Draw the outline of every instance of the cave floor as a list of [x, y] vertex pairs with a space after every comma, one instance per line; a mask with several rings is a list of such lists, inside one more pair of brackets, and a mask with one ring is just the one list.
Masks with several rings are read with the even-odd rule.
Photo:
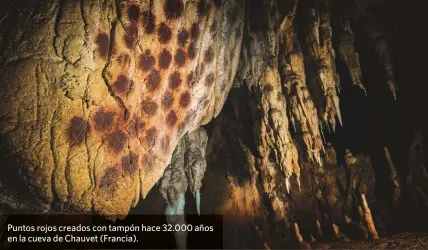
[[428, 249], [428, 233], [402, 233], [386, 237], [385, 237], [375, 241], [360, 241], [340, 242], [336, 242], [328, 244], [332, 249]]

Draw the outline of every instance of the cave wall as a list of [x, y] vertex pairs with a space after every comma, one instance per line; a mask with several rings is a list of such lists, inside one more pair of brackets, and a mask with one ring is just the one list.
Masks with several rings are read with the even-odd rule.
[[[231, 91], [221, 116], [210, 124], [212, 132], [209, 145], [216, 149], [208, 159], [209, 166], [206, 176], [213, 178], [219, 172], [227, 176], [220, 175], [212, 181], [208, 178], [204, 180], [204, 188], [210, 195], [216, 189], [212, 184], [219, 181], [227, 183], [226, 194], [217, 202], [202, 202], [208, 211], [218, 211], [215, 207], [219, 208], [223, 214], [237, 214], [235, 209], [223, 210], [223, 204], [238, 204], [234, 207], [248, 207], [240, 214], [245, 216], [248, 227], [253, 228], [255, 224], [264, 230], [261, 239], [274, 246], [282, 240], [291, 240], [293, 233], [289, 231], [292, 222], [298, 222], [306, 238], [309, 233], [317, 235], [315, 220], [320, 220], [325, 230], [331, 234], [331, 223], [344, 224], [343, 214], [351, 216], [356, 221], [362, 220], [356, 208], [361, 205], [357, 195], [365, 192], [373, 214], [375, 224], [381, 236], [395, 231], [423, 229], [426, 219], [424, 192], [410, 191], [406, 188], [409, 170], [413, 168], [413, 176], [424, 168], [422, 162], [427, 162], [424, 149], [416, 157], [411, 149], [417, 147], [426, 133], [427, 118], [424, 114], [426, 85], [420, 83], [424, 78], [424, 61], [427, 51], [421, 43], [426, 41], [417, 30], [417, 24], [422, 22], [421, 6], [416, 1], [406, 4], [397, 1], [361, 3], [357, 0], [353, 9], [336, 2], [331, 5], [332, 41], [335, 52], [334, 66], [339, 78], [338, 94], [343, 123], [331, 134], [325, 126], [319, 130], [330, 146], [323, 145], [326, 151], [322, 153], [323, 172], [319, 172], [320, 166], [308, 157], [308, 143], [301, 139], [302, 130], [294, 129], [292, 120], [297, 115], [288, 113], [290, 132], [299, 152], [300, 178], [301, 192], [295, 177], [291, 178], [291, 193], [287, 193], [286, 188], [275, 189], [276, 196], [266, 195], [266, 190], [259, 182], [258, 195], [241, 197], [242, 189], [248, 190], [250, 184], [240, 185], [242, 176], [250, 179], [259, 178], [265, 183], [262, 164], [257, 165], [257, 158], [261, 157], [254, 142], [248, 140], [253, 132], [250, 108], [244, 106], [249, 103], [247, 91], [248, 79], [241, 75], [246, 73], [245, 66], [240, 65], [235, 86], [241, 87]], [[353, 30], [354, 52], [358, 52], [359, 70], [352, 70], [341, 55], [341, 34], [343, 30], [343, 18], [349, 18]], [[305, 61], [308, 72], [298, 73], [299, 59], [292, 60], [293, 77], [303, 76], [310, 91], [310, 78], [314, 73], [306, 54]], [[347, 149], [353, 152], [358, 160], [353, 181], [349, 180], [345, 154]], [[306, 22], [304, 16], [297, 26], [300, 46], [292, 44], [291, 48], [305, 50], [305, 28], [301, 26]], [[368, 17], [370, 9], [374, 9], [378, 26], [379, 37], [374, 38], [366, 26], [375, 20]], [[241, 163], [235, 158], [242, 154], [249, 154], [254, 161], [248, 168], [248, 161]], [[384, 41], [388, 42], [388, 60], [379, 54]], [[419, 184], [411, 184], [407, 188], [422, 190], [424, 178], [417, 178]], [[258, 218], [273, 218], [275, 225], [264, 225]], [[257, 234], [257, 230], [241, 233], [242, 240]], [[286, 97], [287, 108], [290, 109], [290, 91], [284, 88], [283, 93]], [[274, 206], [281, 203], [282, 219], [278, 219]], [[397, 177], [392, 178], [391, 170], [388, 165], [392, 163], [398, 172]], [[247, 222], [248, 214], [260, 214], [260, 205], [262, 215]], [[350, 182], [361, 182], [352, 186], [354, 190], [348, 193], [347, 186]], [[400, 199], [400, 208], [394, 207], [394, 199]], [[400, 182], [402, 191], [396, 188], [394, 178]], [[389, 149], [391, 160], [385, 155], [385, 146]], [[408, 200], [402, 197], [413, 197], [417, 193], [419, 198]], [[414, 139], [415, 130], [424, 131]], [[343, 16], [344, 8], [348, 8], [350, 14]], [[282, 61], [279, 70], [288, 69]], [[248, 63], [248, 55], [241, 62]], [[359, 74], [360, 83], [353, 74]], [[285, 173], [278, 183], [284, 182]], [[311, 95], [316, 103], [313, 88]], [[240, 142], [235, 147], [231, 141]], [[293, 4], [287, 9], [293, 12]], [[243, 187], [236, 192], [235, 186]], [[281, 40], [285, 37], [278, 35], [281, 45]], [[235, 244], [240, 240], [229, 240]], [[393, 77], [394, 83], [387, 83]], [[329, 220], [323, 220], [326, 213]], [[402, 221], [393, 216], [403, 217]], [[246, 148], [242, 150], [242, 144], [246, 144]], [[279, 203], [275, 196], [281, 197]], [[245, 166], [245, 171], [239, 166]]]
[[[174, 133], [167, 150], [160, 155], [163, 139], [159, 137], [149, 154], [157, 159], [141, 159], [142, 176], [120, 176], [116, 170], [97, 163], [91, 152], [99, 145], [110, 163], [128, 161], [131, 168], [136, 156], [126, 150], [113, 157], [108, 150], [110, 131], [104, 139], [85, 136], [88, 132], [97, 131], [97, 123], [69, 119], [82, 111], [90, 120], [101, 110], [93, 108], [106, 100], [119, 111], [124, 104], [130, 111], [139, 98], [121, 96], [113, 78], [120, 72], [134, 73], [138, 55], [151, 60], [144, 47], [153, 46], [151, 40], [163, 48], [174, 47], [171, 42], [162, 43], [163, 35], [144, 35], [150, 27], [140, 26], [141, 33], [134, 34], [131, 1], [83, 1], [79, 4], [68, 1], [41, 1], [28, 7], [17, 8], [18, 1], [8, 1], [9, 7], [1, 10], [5, 17], [0, 23], [1, 27], [8, 27], [0, 35], [2, 100], [1, 119], [2, 152], [8, 165], [25, 166], [23, 175], [12, 175], [11, 168], [2, 168], [3, 183], [30, 187], [29, 198], [21, 192], [6, 190], [0, 194], [3, 200], [16, 209], [45, 210], [88, 210], [92, 206], [93, 194], [82, 190], [105, 182], [97, 180], [103, 175], [107, 181], [94, 204], [99, 213], [126, 213], [134, 206], [130, 212], [161, 213], [176, 200], [162, 197], [171, 188], [181, 194], [187, 190], [187, 184], [176, 190], [163, 171], [172, 165], [173, 150], [185, 134], [204, 124], [209, 137], [206, 155], [207, 167], [201, 188], [201, 213], [219, 213], [225, 215], [227, 246], [281, 246], [293, 240], [292, 225], [297, 222], [304, 237], [317, 231], [316, 220], [320, 221], [326, 233], [331, 235], [332, 223], [343, 224], [345, 213], [357, 221], [361, 220], [358, 210], [361, 194], [365, 194], [380, 233], [384, 233], [382, 224], [391, 224], [391, 216], [399, 214], [405, 216], [403, 225], [424, 224], [427, 220], [423, 196], [427, 193], [423, 176], [427, 157], [423, 145], [423, 138], [427, 133], [428, 124], [425, 114], [427, 85], [423, 84], [426, 53], [424, 37], [418, 25], [423, 22], [423, 9], [416, 0], [404, 3], [398, 1], [278, 1], [260, 0], [232, 1], [203, 1], [186, 1], [179, 19], [176, 11], [180, 4], [166, 12], [169, 0], [153, 6], [146, 4], [152, 1], [135, 1], [145, 10], [155, 10], [169, 22], [171, 29], [178, 33], [181, 22], [190, 30], [195, 20], [199, 20], [200, 32], [192, 34], [195, 43], [201, 43], [197, 60], [182, 67], [183, 73], [196, 72], [201, 87], [190, 88], [195, 98], [193, 113], [179, 113], [180, 119], [194, 116], [186, 128]], [[402, 200], [398, 213], [394, 208], [394, 180], [391, 176], [391, 161], [395, 167], [405, 198], [417, 193], [419, 198]], [[209, 47], [212, 38], [216, 77], [208, 77]], [[118, 42], [99, 34], [98, 29], [108, 32], [113, 31], [114, 37], [125, 37]], [[86, 174], [87, 162], [102, 167], [94, 174]], [[132, 50], [133, 59], [120, 58], [119, 52]], [[152, 126], [164, 126], [165, 120], [159, 119], [150, 120]], [[49, 147], [58, 145], [58, 155], [69, 155], [63, 160]], [[59, 128], [50, 127], [47, 117], [52, 118]], [[137, 126], [136, 120], [127, 118], [128, 125]], [[422, 132], [415, 139], [411, 137], [417, 128]], [[162, 26], [158, 19], [155, 26], [161, 34]], [[80, 129], [70, 130], [66, 124], [74, 124]], [[11, 18], [12, 13], [18, 13], [21, 21]], [[165, 105], [160, 95], [156, 95], [155, 100]], [[389, 148], [390, 162], [385, 155], [385, 147]], [[116, 121], [119, 130], [128, 126]], [[185, 211], [193, 213], [198, 209], [193, 206]], [[217, 84], [207, 87], [207, 78]], [[27, 144], [34, 150], [30, 152], [22, 147]], [[127, 202], [119, 204], [120, 197], [126, 197]], [[167, 80], [161, 87], [170, 90]], [[147, 199], [138, 203], [140, 194]], [[173, 96], [181, 100], [181, 91]], [[144, 115], [145, 110], [130, 113]], [[106, 86], [104, 77], [111, 78]], [[93, 84], [83, 87], [86, 80]], [[154, 170], [147, 165], [160, 166]], [[141, 183], [137, 179], [150, 180]], [[147, 64], [141, 63], [142, 71]]]

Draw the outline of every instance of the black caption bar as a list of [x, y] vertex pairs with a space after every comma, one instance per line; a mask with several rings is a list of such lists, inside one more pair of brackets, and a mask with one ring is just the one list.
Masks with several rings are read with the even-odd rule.
[[6, 249], [86, 249], [97, 249], [101, 248], [116, 249], [127, 249], [132, 248], [137, 249], [170, 249], [176, 246], [174, 238], [177, 232], [187, 232], [187, 247], [202, 249], [223, 249], [223, 218], [219, 215], [186, 215], [186, 224], [171, 224], [167, 222], [164, 215], [128, 215], [125, 220], [110, 221], [102, 219], [97, 216], [85, 215], [10, 215], [5, 226], [1, 248]]

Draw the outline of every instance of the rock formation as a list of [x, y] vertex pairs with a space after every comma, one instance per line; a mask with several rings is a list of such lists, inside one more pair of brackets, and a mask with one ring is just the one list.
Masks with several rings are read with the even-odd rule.
[[318, 100], [318, 109], [319, 115], [324, 124], [334, 131], [336, 127], [336, 117], [341, 125], [342, 121], [339, 104], [339, 99], [337, 91], [338, 77], [335, 69], [334, 60], [335, 54], [331, 44], [332, 34], [331, 35], [330, 14], [328, 3], [326, 3], [320, 8], [312, 7], [308, 6], [305, 10], [308, 16], [307, 18], [306, 37], [305, 42], [308, 49], [310, 60], [310, 64], [313, 70], [313, 82], [319, 85], [313, 88], [319, 88], [320, 92], [316, 97]]
[[320, 153], [324, 151], [324, 147], [321, 135], [322, 131], [322, 125], [319, 123], [317, 111], [311, 97], [306, 85], [306, 79], [304, 59], [303, 53], [301, 49], [295, 28], [295, 19], [297, 4], [295, 4], [293, 11], [282, 21], [280, 29], [280, 52], [279, 56], [280, 64], [281, 79], [288, 108], [288, 116], [295, 132], [300, 135], [300, 139], [305, 146], [307, 154], [312, 161], [322, 165]]
[[[207, 136], [204, 129], [199, 128], [195, 131], [182, 137], [174, 151], [170, 163], [165, 170], [162, 178], [160, 182], [159, 190], [167, 204], [165, 211], [167, 220], [172, 226], [186, 224], [185, 215], [185, 194], [189, 186], [191, 191], [195, 196], [197, 204], [196, 205], [198, 213], [200, 213], [200, 189], [202, 185], [202, 180], [206, 169], [205, 150], [207, 143]], [[187, 231], [175, 231], [174, 233], [177, 245], [179, 249], [186, 249], [187, 235]]]
[[368, 9], [366, 13], [363, 18], [366, 24], [366, 31], [368, 35], [372, 41], [374, 45], [374, 49], [376, 53], [384, 71], [385, 75], [386, 83], [395, 101], [397, 98], [398, 87], [395, 78], [393, 62], [391, 56], [391, 52], [390, 45], [385, 35], [383, 20], [379, 20], [382, 13], [379, 10], [378, 6], [374, 5], [374, 6], [366, 8]]
[[345, 214], [345, 225], [341, 228], [343, 228], [343, 233], [349, 238], [353, 240], [367, 240], [369, 236], [369, 233], [367, 229], [361, 222], [357, 222], [353, 221], [347, 216]]
[[362, 206], [364, 209], [364, 217], [367, 227], [372, 239], [376, 240], [380, 238], [379, 237], [376, 229], [374, 223], [372, 216], [371, 211], [367, 203], [367, 201], [364, 194], [361, 194], [361, 200]]
[[352, 24], [356, 22], [357, 17], [355, 13], [355, 9], [356, 7], [353, 1], [343, 1], [343, 13], [341, 17], [340, 24], [340, 32], [338, 36], [338, 50], [341, 58], [345, 63], [349, 71], [353, 84], [359, 87], [367, 94], [366, 88], [364, 87], [363, 82], [361, 68], [359, 60], [359, 54], [356, 50], [355, 45], [355, 35], [352, 29]]
[[[14, 162], [31, 195], [40, 205], [56, 210], [96, 211], [101, 214], [127, 214], [131, 207], [136, 205], [140, 196], [144, 198], [156, 182], [161, 178], [179, 140], [187, 131], [192, 131], [219, 114], [231, 86], [237, 68], [242, 38], [244, 6], [241, 1], [179, 1], [173, 0], [151, 1], [58, 1], [49, 0], [35, 2], [13, 1], [5, 8], [11, 11], [0, 24], [2, 31], [0, 58], [0, 78], [2, 93], [0, 134], [4, 140], [5, 159]], [[19, 28], [21, 32], [11, 32], [14, 28]], [[12, 15], [20, 15], [19, 21]]]
[[389, 151], [387, 147], [384, 147], [385, 155], [386, 162], [388, 167], [390, 170], [390, 179], [392, 183], [393, 189], [392, 201], [395, 209], [397, 209], [398, 208], [401, 195], [400, 182], [400, 180], [398, 176], [396, 168], [393, 162]]
[[[375, 196], [375, 185], [382, 183], [382, 175], [392, 185], [394, 213], [410, 214], [406, 208], [422, 206], [419, 215], [425, 215], [428, 207], [428, 173], [422, 135], [417, 135], [408, 156], [390, 154], [397, 137], [380, 130], [379, 118], [371, 112], [350, 127], [361, 127], [368, 136], [385, 137], [392, 141], [360, 146], [357, 142], [359, 135], [347, 130], [346, 103], [353, 103], [364, 112], [363, 101], [370, 109], [381, 110], [381, 106], [408, 105], [399, 101], [389, 105], [373, 85], [386, 85], [374, 79], [382, 78], [396, 100], [399, 84], [406, 74], [396, 70], [394, 43], [385, 24], [380, 21], [381, 10], [387, 10], [385, 1], [376, 1], [377, 7], [365, 0], [159, 0], [90, 0], [86, 1], [58, 0], [25, 1], [11, 0], [0, 6], [0, 52], [0, 161], [5, 163], [0, 173], [0, 202], [15, 210], [74, 212], [95, 212], [110, 219], [123, 218], [139, 203], [150, 207], [149, 193], [164, 201], [167, 221], [173, 224], [186, 224], [186, 192], [192, 193], [196, 201], [194, 214], [223, 214], [225, 223], [225, 246], [229, 248], [282, 248], [294, 239], [293, 230], [302, 248], [313, 248], [301, 235], [315, 235], [318, 240], [368, 239], [368, 231], [373, 239], [379, 238], [374, 223], [382, 223], [384, 212], [390, 216], [390, 206]], [[188, 236], [184, 233], [175, 233], [177, 248], [186, 248]], [[352, 84], [368, 94], [362, 102], [356, 98], [359, 94], [349, 94]]]

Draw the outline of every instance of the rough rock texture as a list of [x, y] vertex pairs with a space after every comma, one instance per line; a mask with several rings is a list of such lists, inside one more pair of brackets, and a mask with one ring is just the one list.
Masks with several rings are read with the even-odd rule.
[[[379, 85], [367, 71], [385, 80], [396, 99], [396, 81], [414, 79], [409, 73], [404, 77], [396, 73], [388, 30], [378, 19], [378, 9], [371, 6], [385, 1], [269, 0], [165, 0], [99, 1], [43, 0], [30, 3], [10, 0], [11, 9], [0, 9], [0, 13], [7, 13], [0, 20], [0, 136], [3, 167], [0, 178], [0, 201], [14, 208], [41, 211], [52, 209], [61, 211], [94, 209], [101, 214], [126, 214], [137, 202], [148, 213], [178, 214], [179, 222], [167, 217], [170, 222], [185, 223], [187, 188], [201, 202], [200, 213], [219, 213], [225, 216], [225, 248], [282, 248], [295, 238], [292, 232], [293, 225], [299, 225], [301, 247], [313, 247], [311, 233], [320, 241], [334, 239], [334, 229], [352, 239], [345, 227], [352, 224], [360, 238], [365, 238], [364, 213], [360, 197], [364, 195], [373, 215], [372, 224], [382, 237], [382, 219], [400, 212], [413, 222], [426, 223], [428, 203], [427, 172], [422, 135], [417, 136], [406, 162], [393, 163], [395, 150], [382, 151], [388, 143], [384, 141], [362, 148], [352, 145], [359, 135], [346, 130], [360, 126], [377, 135], [395, 124], [380, 127], [378, 119], [361, 104], [349, 91], [345, 81], [374, 93], [364, 97], [375, 111], [386, 103], [370, 82]], [[341, 105], [354, 102], [369, 122], [355, 121], [336, 129], [336, 122], [343, 123], [338, 99], [341, 94]], [[385, 175], [395, 195], [387, 198], [395, 206], [393, 214], [375, 195], [375, 185]], [[353, 115], [342, 115], [346, 122]], [[380, 156], [372, 153], [380, 147]], [[365, 44], [364, 35], [368, 35], [369, 43]], [[337, 138], [326, 130], [337, 132]], [[398, 136], [388, 134], [388, 140]], [[347, 239], [339, 234], [338, 240]]]
[[268, 1], [250, 1], [248, 5], [248, 11], [253, 12], [261, 10], [259, 15], [249, 15], [247, 20], [248, 24], [245, 30], [247, 37], [247, 42], [242, 49], [244, 59], [240, 61], [246, 66], [241, 72], [245, 87], [249, 109], [252, 118], [254, 139], [257, 150], [256, 168], [261, 174], [263, 192], [268, 198], [275, 213], [274, 217], [276, 221], [285, 219], [287, 207], [281, 189], [285, 187], [289, 190], [289, 180], [294, 172], [299, 186], [300, 171], [297, 148], [290, 134], [287, 113], [287, 103], [282, 91], [281, 80], [278, 65], [279, 42], [278, 23], [284, 17], [279, 11], [280, 3]]
[[8, 15], [1, 21], [0, 80], [1, 86], [0, 131], [6, 159], [15, 163], [25, 186], [29, 187], [30, 193], [41, 205], [51, 205], [54, 210], [71, 210], [87, 211], [93, 208], [101, 214], [127, 214], [130, 208], [138, 202], [140, 196], [144, 197], [160, 178], [170, 161], [172, 153], [181, 136], [208, 122], [219, 113], [232, 83], [238, 63], [243, 26], [244, 5], [239, 1], [180, 1], [173, 0], [151, 1], [147, 0], [135, 1], [93, 1], [46, 0], [42, 1], [12, 1], [5, 3]]
[[188, 183], [185, 172], [184, 165], [185, 160], [184, 156], [186, 148], [185, 144], [185, 140], [181, 139], [179, 142], [172, 156], [170, 164], [168, 165], [163, 174], [163, 176], [160, 182], [159, 190], [165, 200], [171, 205], [175, 204], [177, 200], [180, 195], [185, 193], [188, 187]]
[[188, 188], [196, 196], [198, 211], [200, 206], [200, 200], [199, 191], [202, 185], [202, 180], [207, 166], [206, 159], [206, 150], [208, 138], [206, 132], [203, 128], [199, 128], [196, 130], [183, 136], [175, 149], [170, 163], [165, 170], [162, 178], [160, 182], [159, 190], [166, 202], [173, 207], [177, 202], [178, 197], [185, 194]]
[[387, 147], [384, 148], [385, 154], [385, 159], [388, 167], [390, 171], [390, 181], [391, 179], [393, 189], [392, 202], [394, 206], [394, 209], [397, 209], [399, 205], [401, 195], [400, 180], [395, 166], [392, 160], [391, 155]]
[[208, 141], [208, 137], [206, 132], [203, 128], [199, 128], [185, 136], [187, 149], [185, 157], [185, 167], [186, 173], [188, 180], [190, 191], [194, 194], [200, 190], [202, 186], [202, 182], [207, 165], [206, 160], [206, 149]]
[[368, 205], [364, 194], [361, 194], [362, 208], [363, 206], [364, 211], [364, 215], [367, 227], [372, 239], [376, 240], [379, 239], [379, 236], [376, 229], [372, 216], [371, 211]]
[[[259, 222], [259, 227], [265, 236], [268, 241], [271, 235], [267, 232], [266, 216], [263, 212], [265, 208], [261, 194], [262, 193], [260, 183], [257, 181], [259, 172], [255, 166], [255, 158], [252, 152], [252, 142], [241, 138], [249, 138], [245, 135], [250, 135], [251, 131], [246, 132], [242, 127], [242, 125], [234, 119], [234, 113], [231, 109], [223, 111], [214, 123], [207, 148], [207, 159], [208, 167], [204, 177], [201, 192], [206, 199], [201, 199], [201, 214], [222, 214], [224, 217], [224, 236], [225, 248], [241, 247], [246, 248], [253, 248], [257, 246], [263, 249], [263, 242], [254, 226]], [[249, 112], [242, 112], [240, 118], [251, 120]], [[241, 106], [242, 110], [248, 106]]]
[[306, 85], [306, 79], [304, 59], [303, 53], [301, 49], [295, 28], [295, 18], [297, 3], [296, 3], [292, 12], [285, 18], [281, 24], [280, 33], [280, 53], [279, 57], [280, 63], [281, 80], [283, 85], [284, 92], [287, 102], [288, 110], [288, 116], [294, 131], [300, 135], [299, 137], [305, 146], [308, 155], [312, 161], [321, 164], [320, 154], [324, 149], [320, 128], [321, 124], [319, 124], [317, 111], [311, 97]]
[[344, 1], [343, 8], [343, 13], [341, 17], [340, 24], [340, 32], [338, 36], [338, 49], [341, 58], [345, 63], [349, 71], [353, 84], [359, 87], [367, 94], [366, 89], [363, 84], [362, 74], [359, 59], [359, 54], [356, 50], [355, 45], [355, 35], [352, 29], [352, 24], [355, 24], [357, 18], [356, 11], [357, 6], [354, 2], [350, 0], [351, 1]]
[[383, 68], [386, 79], [386, 83], [394, 99], [397, 99], [398, 86], [397, 85], [394, 73], [394, 68], [391, 56], [391, 51], [389, 47], [389, 43], [385, 35], [383, 20], [379, 20], [379, 15], [378, 8], [374, 7], [369, 9], [364, 17], [366, 24], [366, 31], [369, 36], [374, 44], [375, 51]]
[[[375, 180], [370, 158], [362, 154], [353, 155], [354, 161], [353, 166], [338, 165], [336, 157], [344, 158], [337, 154], [331, 144], [326, 147], [326, 154], [323, 158], [323, 171], [321, 171], [310, 162], [301, 162], [301, 192], [298, 188], [297, 179], [290, 178], [291, 187], [289, 195], [284, 184], [284, 177], [279, 174], [270, 177], [264, 169], [272, 165], [258, 165], [261, 158], [257, 151], [257, 145], [249, 136], [253, 132], [252, 116], [249, 111], [249, 105], [240, 105], [238, 120], [231, 99], [226, 104], [222, 113], [212, 124], [207, 151], [208, 168], [204, 178], [201, 193], [206, 197], [213, 197], [201, 201], [201, 213], [219, 213], [225, 215], [225, 247], [229, 248], [238, 247], [256, 247], [263, 248], [263, 241], [272, 249], [294, 240], [293, 223], [297, 222], [301, 228], [302, 235], [307, 242], [306, 234], [311, 233], [319, 237], [316, 226], [316, 220], [322, 221], [320, 227], [324, 233], [320, 239], [333, 239], [332, 223], [336, 223], [340, 227], [344, 225], [343, 216], [348, 213], [356, 222], [360, 221], [354, 209], [360, 205], [360, 195], [365, 194], [371, 207], [375, 202], [374, 196]], [[231, 90], [230, 99], [237, 98], [241, 104], [246, 97], [246, 89], [241, 88]], [[262, 237], [253, 229], [256, 224], [261, 232]], [[265, 220], [276, 222], [270, 223]]]
[[315, 95], [319, 115], [324, 124], [334, 131], [336, 126], [336, 117], [341, 125], [342, 121], [339, 104], [339, 99], [337, 91], [337, 87], [339, 79], [335, 69], [335, 62], [334, 64], [335, 53], [332, 46], [332, 37], [330, 21], [330, 13], [328, 4], [324, 3], [319, 8], [307, 6], [305, 6], [305, 13], [307, 13], [307, 24], [305, 35], [305, 44], [307, 48], [310, 59], [309, 60], [313, 74], [312, 79], [312, 84], [314, 89], [318, 89], [319, 93]]

